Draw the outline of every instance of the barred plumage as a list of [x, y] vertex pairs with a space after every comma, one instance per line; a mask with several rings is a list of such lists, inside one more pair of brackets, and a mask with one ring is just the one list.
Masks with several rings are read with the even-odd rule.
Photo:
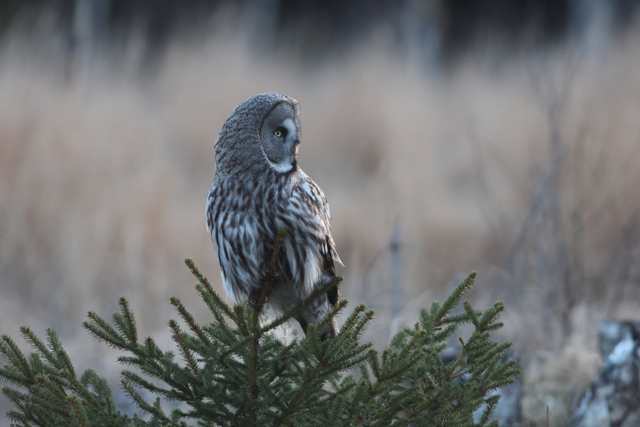
[[[280, 250], [276, 265], [278, 281], [267, 303], [270, 307], [262, 311], [276, 315], [287, 311], [335, 276], [334, 261], [341, 263], [331, 234], [329, 206], [320, 187], [298, 167], [296, 156], [299, 139], [298, 108], [296, 101], [284, 95], [268, 93], [249, 98], [235, 109], [224, 124], [216, 142], [216, 167], [215, 178], [207, 199], [207, 223], [219, 261], [224, 287], [231, 297], [237, 301], [243, 300], [259, 287], [268, 260], [274, 252], [275, 238], [279, 228], [285, 227], [287, 236]], [[297, 317], [304, 331], [308, 323], [317, 323], [340, 297], [337, 288]], [[326, 331], [334, 336], [338, 327], [334, 324]]]

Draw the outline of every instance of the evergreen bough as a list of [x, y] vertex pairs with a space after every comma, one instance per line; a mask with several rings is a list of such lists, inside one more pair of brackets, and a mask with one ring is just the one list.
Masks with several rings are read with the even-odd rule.
[[[505, 306], [501, 301], [484, 311], [473, 309], [467, 300], [463, 302], [464, 312], [451, 314], [472, 286], [477, 273], [469, 274], [441, 306], [435, 301], [429, 310], [423, 309], [416, 327], [401, 330], [392, 339], [388, 348], [380, 354], [369, 344], [358, 341], [375, 313], [359, 304], [348, 317], [335, 338], [320, 339], [324, 325], [347, 306], [347, 300], [339, 301], [322, 324], [309, 326], [306, 336], [288, 346], [265, 334], [289, 319], [305, 306], [343, 280], [340, 276], [310, 297], [305, 303], [268, 325], [260, 327], [257, 311], [244, 304], [228, 306], [189, 258], [186, 263], [199, 282], [195, 287], [214, 318], [209, 324], [199, 325], [178, 298], [170, 299], [185, 326], [172, 319], [168, 323], [178, 352], [161, 350], [152, 338], [139, 339], [133, 313], [126, 298], [119, 299], [120, 312], [114, 313], [110, 324], [91, 310], [83, 326], [97, 339], [125, 353], [117, 361], [134, 369], [121, 371], [121, 383], [124, 390], [147, 416], [127, 415], [117, 409], [107, 381], [91, 369], [86, 370], [79, 378], [55, 331], [48, 328], [46, 344], [26, 325], [19, 330], [35, 351], [25, 356], [9, 336], [2, 335], [0, 350], [9, 361], [0, 368], [0, 377], [7, 385], [1, 390], [16, 406], [6, 414], [15, 426], [284, 426], [499, 426], [491, 417], [500, 396], [488, 392], [510, 385], [519, 374], [514, 361], [501, 362], [511, 344], [491, 342], [489, 332], [501, 328], [498, 318]], [[462, 345], [461, 354], [453, 361], [445, 365], [440, 355], [457, 329], [463, 324], [472, 324], [475, 329]], [[150, 403], [142, 396], [150, 393], [159, 396]], [[169, 402], [176, 408], [168, 412], [162, 400]]]

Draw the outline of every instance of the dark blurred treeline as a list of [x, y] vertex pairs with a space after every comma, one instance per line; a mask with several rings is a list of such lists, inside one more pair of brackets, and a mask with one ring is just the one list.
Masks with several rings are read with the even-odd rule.
[[5, 33], [16, 23], [24, 27], [35, 26], [44, 11], [53, 14], [63, 30], [68, 32], [70, 49], [88, 39], [110, 42], [125, 40], [132, 33], [145, 36], [150, 50], [158, 51], [175, 32], [188, 33], [211, 24], [210, 17], [222, 9], [236, 18], [231, 27], [246, 34], [259, 50], [270, 51], [273, 47], [295, 45], [301, 54], [311, 57], [332, 53], [383, 28], [393, 44], [406, 53], [420, 52], [420, 57], [446, 59], [473, 47], [474, 43], [488, 39], [498, 40], [508, 48], [516, 48], [524, 44], [545, 45], [573, 36], [580, 37], [593, 26], [605, 26], [607, 31], [622, 30], [629, 25], [640, 5], [638, 0], [384, 0], [377, 1], [361, 0], [109, 0], [1, 0], [0, 5], [0, 32]]

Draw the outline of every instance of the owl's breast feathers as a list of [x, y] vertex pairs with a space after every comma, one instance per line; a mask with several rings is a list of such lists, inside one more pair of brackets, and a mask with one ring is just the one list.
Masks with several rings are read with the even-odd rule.
[[[272, 174], [259, 180], [240, 182], [232, 180], [219, 180], [211, 187], [207, 203], [207, 222], [220, 265], [225, 289], [237, 301], [248, 295], [252, 290], [260, 287], [261, 274], [274, 249], [274, 240], [279, 228], [286, 228], [287, 237], [280, 251], [277, 265], [283, 284], [291, 284], [297, 296], [302, 299], [306, 298], [317, 288], [335, 276], [334, 261], [341, 264], [330, 230], [329, 221], [330, 217], [329, 206], [320, 187], [298, 167], [292, 174]], [[331, 303], [335, 304], [339, 297], [337, 287], [328, 296]]]

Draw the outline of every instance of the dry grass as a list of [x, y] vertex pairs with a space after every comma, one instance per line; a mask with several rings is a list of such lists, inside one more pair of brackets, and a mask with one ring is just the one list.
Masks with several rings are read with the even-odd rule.
[[[539, 384], [569, 357], [573, 368], [565, 382], [582, 388], [599, 363], [595, 346], [596, 322], [603, 317], [628, 317], [638, 313], [638, 241], [637, 227], [640, 141], [640, 35], [634, 32], [597, 55], [566, 47], [553, 52], [525, 54], [496, 66], [478, 55], [463, 61], [446, 74], [425, 76], [414, 71], [381, 42], [354, 48], [349, 57], [309, 69], [284, 54], [258, 57], [247, 52], [240, 38], [215, 33], [196, 42], [174, 41], [154, 68], [141, 67], [139, 46], [132, 42], [125, 50], [98, 55], [92, 63], [71, 61], [52, 31], [38, 36], [10, 35], [0, 49], [0, 331], [15, 335], [19, 324], [29, 324], [38, 331], [54, 325], [80, 367], [92, 366], [115, 381], [114, 356], [83, 333], [80, 324], [88, 308], [106, 316], [114, 310], [118, 295], [130, 298], [144, 334], [161, 335], [171, 313], [167, 300], [176, 294], [205, 321], [207, 312], [196, 300], [192, 279], [181, 260], [191, 256], [222, 293], [217, 264], [204, 221], [204, 201], [214, 173], [213, 140], [230, 111], [245, 98], [264, 91], [284, 92], [300, 101], [303, 132], [300, 163], [321, 184], [332, 206], [334, 236], [345, 265], [343, 294], [353, 302], [364, 301], [377, 309], [379, 316], [368, 337], [381, 345], [389, 336], [390, 255], [385, 250], [395, 216], [401, 218], [403, 230], [403, 284], [406, 309], [391, 327], [414, 323], [419, 308], [445, 296], [450, 279], [477, 268], [481, 279], [472, 298], [483, 305], [504, 298], [509, 312], [501, 337], [511, 340]], [[565, 105], [558, 116], [565, 161], [544, 191], [554, 191], [560, 220], [547, 227], [543, 209], [533, 217], [542, 218], [522, 245], [514, 243], [536, 201], [533, 188], [554, 161], [550, 148], [548, 108], [562, 91]], [[553, 255], [560, 234], [566, 248], [570, 289], [580, 300], [567, 306], [567, 295], [557, 295], [557, 270], [549, 269], [551, 280], [540, 280], [540, 260]], [[531, 399], [569, 393], [550, 386], [531, 387]], [[547, 354], [564, 355], [546, 371], [540, 360]], [[571, 321], [571, 334], [562, 333], [561, 320], [564, 310]], [[528, 401], [532, 420], [538, 403]], [[513, 266], [504, 261], [515, 253]], [[547, 348], [542, 356], [534, 350]]]

